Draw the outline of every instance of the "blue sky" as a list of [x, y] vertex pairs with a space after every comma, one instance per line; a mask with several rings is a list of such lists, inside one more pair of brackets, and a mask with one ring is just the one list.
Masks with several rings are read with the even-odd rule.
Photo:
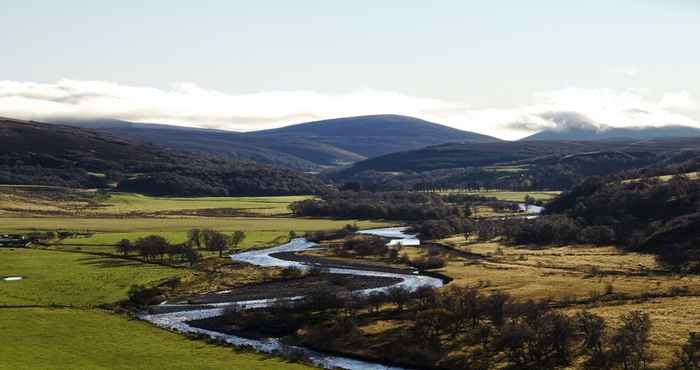
[[694, 45], [700, 33], [700, 3], [688, 0], [554, 1], [294, 1], [123, 1], [117, 2], [0, 0], [0, 43], [6, 51], [0, 59], [0, 114], [39, 119], [99, 116], [241, 130], [273, 127], [305, 120], [368, 113], [397, 113], [414, 115], [464, 129], [515, 139], [538, 129], [563, 125], [544, 118], [549, 111], [575, 111], [592, 123], [619, 126], [677, 124], [700, 125], [697, 99], [700, 94], [700, 49]]

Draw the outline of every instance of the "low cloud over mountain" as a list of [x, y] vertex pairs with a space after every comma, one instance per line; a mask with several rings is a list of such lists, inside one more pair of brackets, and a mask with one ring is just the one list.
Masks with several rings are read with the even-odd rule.
[[329, 118], [389, 113], [407, 115], [442, 123], [456, 128], [508, 139], [517, 139], [542, 130], [608, 126], [621, 127], [641, 127], [667, 125], [682, 125], [700, 127], [700, 112], [694, 98], [687, 92], [681, 91], [652, 96], [645, 91], [635, 90], [586, 89], [572, 88], [537, 93], [524, 105], [513, 107], [474, 107], [467, 101], [454, 101], [365, 89], [339, 94], [327, 94], [310, 91], [276, 91], [247, 94], [232, 94], [203, 88], [191, 83], [179, 83], [168, 89], [125, 85], [113, 82], [62, 79], [55, 83], [42, 83], [11, 81], [0, 81], [0, 115], [26, 119], [49, 120], [112, 118], [140, 122], [158, 122], [189, 126], [245, 131], [274, 128], [300, 122]]

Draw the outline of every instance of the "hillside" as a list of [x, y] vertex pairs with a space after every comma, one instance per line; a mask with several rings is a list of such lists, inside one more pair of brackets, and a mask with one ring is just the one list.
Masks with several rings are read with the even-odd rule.
[[349, 164], [369, 158], [394, 152], [421, 148], [426, 146], [451, 142], [473, 141], [477, 142], [494, 141], [499, 139], [458, 130], [434, 123], [410, 117], [391, 115], [379, 115], [333, 119], [299, 124], [276, 129], [242, 133], [218, 130], [211, 130], [156, 124], [146, 124], [112, 120], [74, 121], [63, 121], [59, 123], [97, 130], [119, 136], [179, 149], [203, 152], [266, 164], [302, 170], [318, 170], [323, 168]]
[[687, 126], [670, 125], [661, 127], [642, 127], [620, 128], [607, 126], [600, 128], [589, 127], [583, 128], [572, 128], [560, 130], [544, 130], [524, 138], [520, 141], [555, 140], [637, 140], [667, 138], [700, 137], [700, 129]]
[[145, 144], [84, 129], [59, 125], [0, 118], [0, 184], [24, 184], [95, 188], [116, 186], [121, 190], [163, 195], [272, 195], [317, 193], [322, 185], [314, 178], [289, 170], [283, 170], [248, 162], [216, 158]]
[[697, 152], [700, 148], [700, 138], [681, 138], [683, 139], [574, 141], [530, 141], [448, 144], [386, 155], [359, 162], [347, 168], [326, 174], [329, 179], [343, 185], [353, 184], [355, 188], [372, 189], [376, 187], [389, 187], [393, 189], [421, 189], [466, 187], [477, 188], [481, 187], [516, 190], [541, 189], [567, 189], [588, 176], [598, 176], [642, 169], [662, 163], [666, 165], [678, 164], [698, 156]]

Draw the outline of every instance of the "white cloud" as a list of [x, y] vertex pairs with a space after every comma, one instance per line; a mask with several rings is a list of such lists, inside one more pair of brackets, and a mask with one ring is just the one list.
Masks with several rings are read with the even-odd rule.
[[619, 66], [612, 68], [613, 73], [621, 74], [628, 77], [637, 77], [641, 72], [640, 68], [636, 66], [632, 65], [621, 65], [623, 66]]
[[482, 109], [473, 108], [466, 102], [411, 96], [394, 92], [367, 90], [354, 91], [343, 94], [331, 95], [310, 91], [275, 91], [241, 95], [234, 95], [204, 88], [191, 83], [178, 83], [167, 89], [133, 86], [101, 81], [84, 81], [64, 79], [50, 84], [10, 81], [0, 81], [0, 116], [40, 120], [86, 118], [111, 118], [142, 122], [153, 122], [244, 131], [271, 128], [311, 120], [357, 115], [390, 113], [415, 116], [463, 129], [510, 139], [518, 138], [542, 129], [567, 127], [572, 125], [649, 126], [672, 124], [700, 126], [700, 122], [679, 111], [696, 109], [697, 105], [688, 92], [672, 92], [664, 94], [660, 100], [650, 99], [647, 91], [630, 89], [624, 90], [571, 88], [533, 94], [532, 104], [515, 107], [505, 107]]
[[689, 92], [685, 91], [674, 93], [668, 93], [664, 94], [659, 105], [663, 108], [671, 108], [686, 109], [690, 110], [698, 108], [698, 104], [694, 101]]

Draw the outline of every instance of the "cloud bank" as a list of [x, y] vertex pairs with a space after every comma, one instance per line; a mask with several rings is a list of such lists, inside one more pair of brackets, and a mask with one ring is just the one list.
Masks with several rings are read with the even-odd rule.
[[576, 88], [534, 93], [531, 104], [515, 107], [476, 108], [464, 101], [453, 101], [413, 96], [387, 91], [361, 90], [332, 95], [309, 91], [276, 91], [237, 95], [206, 89], [191, 83], [178, 83], [167, 89], [126, 85], [113, 82], [62, 79], [55, 83], [41, 83], [0, 80], [0, 116], [48, 121], [52, 120], [110, 118], [141, 122], [150, 122], [241, 131], [265, 129], [312, 120], [359, 115], [387, 113], [409, 115], [437, 122], [461, 129], [487, 134], [507, 139], [516, 139], [543, 129], [598, 128], [608, 125], [617, 127], [675, 125], [700, 126], [697, 101], [686, 91], [670, 92], [653, 100], [645, 90], [580, 89]]

